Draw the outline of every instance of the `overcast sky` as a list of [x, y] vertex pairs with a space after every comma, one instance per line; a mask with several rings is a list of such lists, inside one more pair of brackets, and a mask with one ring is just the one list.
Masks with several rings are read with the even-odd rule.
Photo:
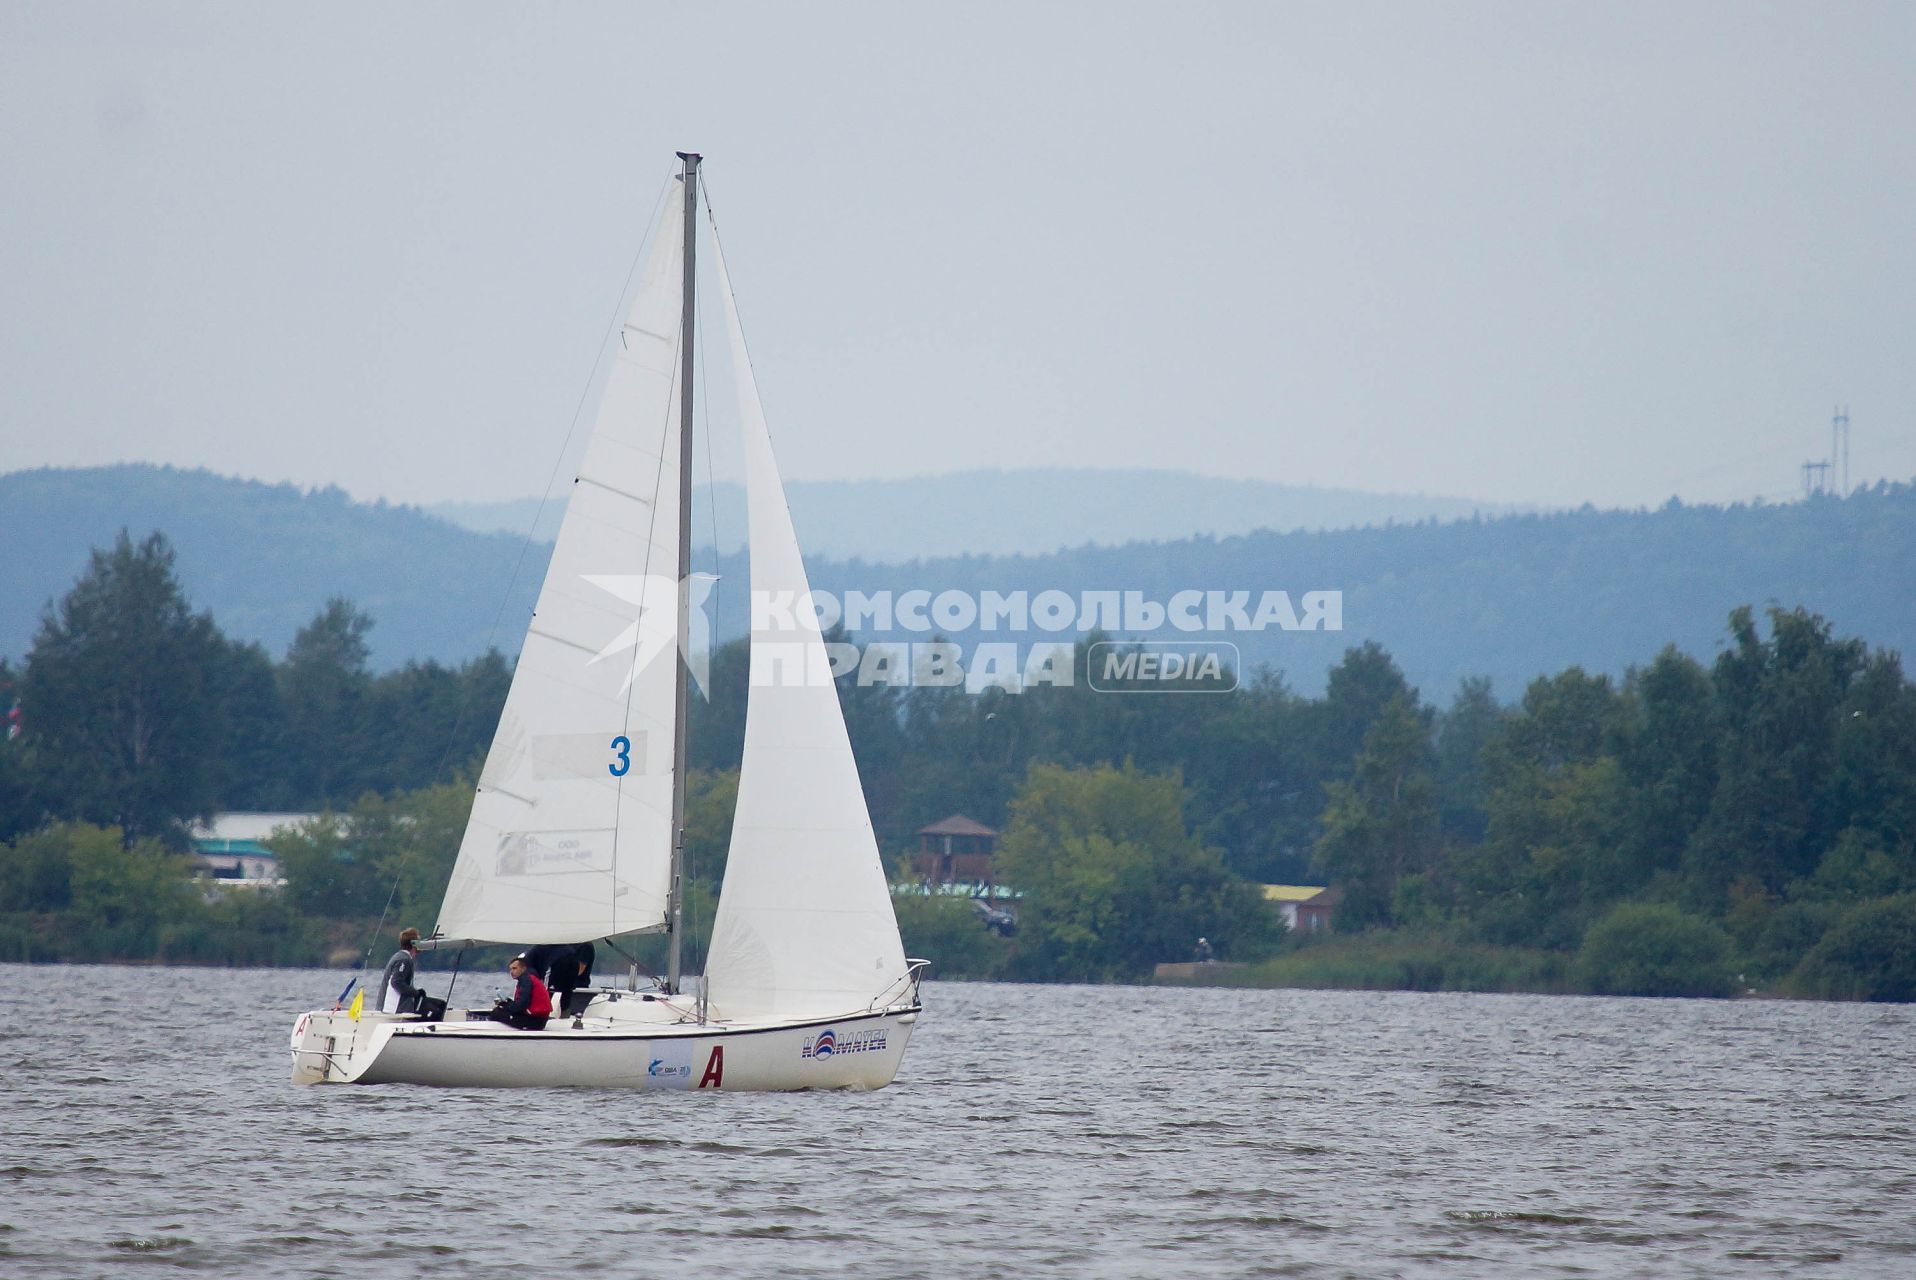
[[73, 6], [2, 2], [0, 19], [0, 469], [146, 459], [421, 503], [541, 492], [678, 149], [702, 149], [771, 422], [789, 476], [849, 479], [1028, 464], [1160, 467], [1291, 482], [1553, 504], [1735, 499], [1794, 490], [1799, 462], [1826, 454], [1832, 405], [1851, 405], [1855, 480], [1916, 473], [1916, 5], [1163, 4], [518, 6]]

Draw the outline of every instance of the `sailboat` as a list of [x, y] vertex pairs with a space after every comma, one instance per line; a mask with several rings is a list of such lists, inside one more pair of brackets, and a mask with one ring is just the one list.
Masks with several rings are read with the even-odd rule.
[[[689, 704], [690, 548], [700, 155], [679, 152], [678, 198], [668, 200], [631, 305], [611, 345], [613, 360], [429, 946], [565, 944], [649, 931], [668, 935], [668, 972], [648, 989], [598, 989], [539, 1031], [518, 1030], [472, 1009], [432, 1016], [331, 1008], [301, 1014], [291, 1034], [292, 1078], [299, 1083], [409, 1083], [446, 1086], [568, 1086], [719, 1091], [880, 1088], [893, 1081], [919, 1013], [923, 961], [907, 960], [817, 620], [807, 607], [753, 618], [745, 733], [732, 836], [702, 982], [682, 986], [687, 709]], [[714, 225], [711, 248], [725, 305], [742, 430], [752, 588], [766, 598], [807, 601], [809, 589]]]

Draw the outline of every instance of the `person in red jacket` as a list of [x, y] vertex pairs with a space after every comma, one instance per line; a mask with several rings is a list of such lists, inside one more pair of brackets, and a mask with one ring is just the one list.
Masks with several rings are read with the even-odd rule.
[[517, 985], [511, 999], [499, 1001], [494, 1010], [494, 1020], [523, 1030], [540, 1030], [546, 1027], [552, 1008], [550, 994], [543, 980], [532, 971], [526, 956], [522, 953], [509, 963], [508, 972]]

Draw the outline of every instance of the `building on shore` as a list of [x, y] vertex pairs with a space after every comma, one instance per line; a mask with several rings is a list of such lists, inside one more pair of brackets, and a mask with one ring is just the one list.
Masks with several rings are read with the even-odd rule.
[[301, 813], [267, 813], [237, 812], [214, 815], [209, 821], [194, 824], [189, 830], [198, 875], [221, 888], [265, 889], [283, 887], [286, 881], [279, 873], [276, 856], [263, 843], [276, 832], [292, 829], [313, 820], [317, 815]]
[[1275, 885], [1263, 885], [1263, 897], [1276, 906], [1287, 928], [1295, 932], [1317, 932], [1331, 930], [1333, 912], [1338, 896], [1332, 889], [1322, 886]]

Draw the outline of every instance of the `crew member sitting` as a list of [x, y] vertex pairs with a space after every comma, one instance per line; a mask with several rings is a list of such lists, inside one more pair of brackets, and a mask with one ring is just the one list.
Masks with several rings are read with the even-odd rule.
[[381, 977], [375, 1009], [387, 1013], [414, 1012], [424, 992], [414, 984], [419, 930], [408, 926], [399, 935], [400, 948], [387, 963]]
[[516, 984], [513, 997], [496, 1003], [493, 1020], [524, 1030], [540, 1030], [545, 1028], [552, 1010], [550, 994], [543, 980], [532, 971], [523, 952], [509, 963], [508, 972]]

